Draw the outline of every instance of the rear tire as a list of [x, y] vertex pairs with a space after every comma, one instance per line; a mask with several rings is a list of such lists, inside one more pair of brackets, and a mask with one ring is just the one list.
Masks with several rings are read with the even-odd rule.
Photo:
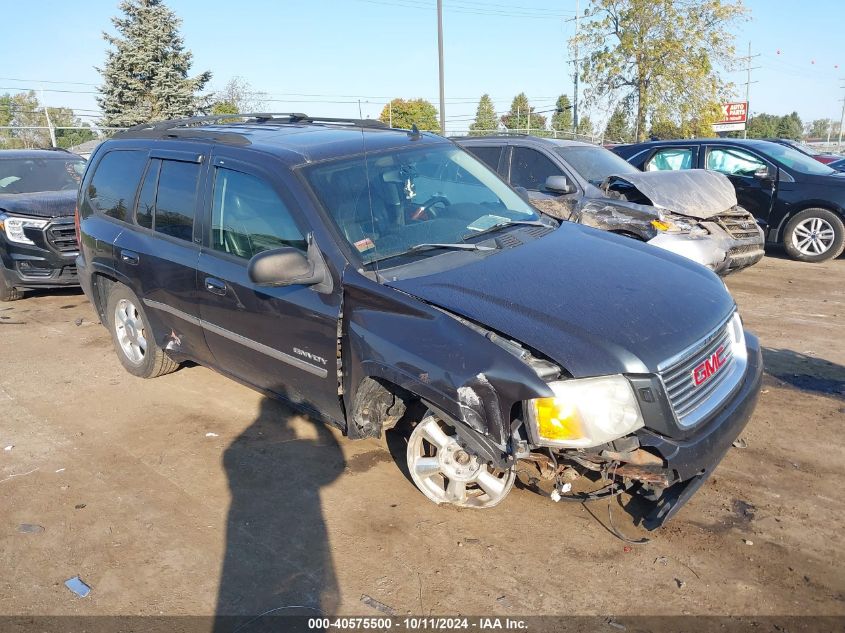
[[786, 227], [784, 235], [784, 246], [788, 255], [795, 260], [816, 263], [835, 258], [841, 255], [845, 246], [845, 226], [841, 217], [829, 210], [818, 208], [811, 208], [800, 212], [790, 219]]
[[23, 291], [20, 290], [11, 285], [6, 278], [4, 273], [0, 269], [0, 302], [9, 302], [21, 299], [24, 295]]
[[133, 375], [146, 379], [168, 374], [178, 369], [179, 364], [172, 360], [157, 344], [140, 301], [132, 291], [124, 285], [116, 283], [111, 288], [109, 292], [106, 311], [107, 324], [112, 336], [117, 355], [126, 370]]

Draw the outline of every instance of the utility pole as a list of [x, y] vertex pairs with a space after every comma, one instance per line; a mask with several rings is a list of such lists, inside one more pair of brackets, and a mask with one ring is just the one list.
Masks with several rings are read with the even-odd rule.
[[[845, 127], [845, 97], [843, 97], [842, 102], [843, 102], [841, 118], [840, 119], [840, 125], [838, 139], [837, 147], [837, 151], [842, 151], [843, 131], [843, 127]], [[841, 87], [845, 90], [845, 84]], [[845, 81], [845, 77], [841, 80]]]
[[389, 127], [392, 128], [392, 100], [388, 103], [389, 117]]
[[439, 67], [439, 88], [440, 110], [440, 120], [441, 134], [446, 135], [446, 131], [445, 122], [446, 118], [445, 113], [445, 99], [444, 76], [443, 30], [442, 23], [442, 0], [437, 0], [438, 39]]
[[575, 58], [573, 63], [574, 65], [574, 89], [573, 112], [573, 132], [575, 135], [577, 140], [578, 120], [578, 95], [579, 67], [578, 69], [579, 59], [578, 39], [579, 31], [579, 21], [580, 5], [579, 0], [576, 0], [575, 27], [575, 44], [574, 48]]
[[41, 99], [49, 131], [51, 142], [52, 147], [57, 147], [55, 132], [54, 128], [51, 122], [48, 109], [45, 102], [44, 98], [43, 87], [41, 90]]
[[751, 41], [748, 42], [748, 53], [747, 57], [739, 58], [739, 61], [746, 61], [746, 66], [747, 80], [745, 83], [746, 89], [745, 93], [746, 111], [746, 126], [743, 132], [743, 139], [747, 138], [747, 129], [750, 110], [750, 85], [758, 81], [751, 81], [751, 71], [761, 67], [751, 67], [751, 60], [761, 55], [759, 54], [752, 55]]

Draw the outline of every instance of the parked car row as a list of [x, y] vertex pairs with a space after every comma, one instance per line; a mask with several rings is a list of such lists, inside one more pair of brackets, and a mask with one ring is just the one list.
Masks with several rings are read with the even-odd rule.
[[782, 245], [790, 256], [800, 261], [818, 262], [838, 257], [845, 247], [845, 173], [840, 172], [786, 145], [761, 140], [714, 139], [696, 139], [672, 141], [655, 141], [616, 147], [612, 150], [638, 168], [647, 171], [702, 169], [726, 175], [735, 187], [739, 204], [752, 213], [763, 228], [768, 242]]
[[684, 256], [724, 275], [754, 264], [764, 256], [764, 238], [752, 215], [737, 204], [737, 197], [729, 181], [721, 175], [699, 171], [684, 173], [643, 173], [604, 148], [582, 142], [517, 135], [499, 135], [488, 137], [470, 137], [458, 139], [459, 143], [483, 161], [514, 187], [524, 188], [533, 204], [550, 215], [637, 239]]

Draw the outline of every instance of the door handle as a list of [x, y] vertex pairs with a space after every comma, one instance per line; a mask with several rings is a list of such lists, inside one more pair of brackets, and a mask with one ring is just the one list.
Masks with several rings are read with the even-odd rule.
[[121, 250], [121, 260], [126, 263], [133, 266], [139, 264], [140, 258], [138, 254], [132, 251], [126, 250]]
[[227, 293], [228, 288], [225, 282], [221, 280], [214, 278], [209, 277], [205, 279], [205, 286], [206, 290], [214, 294], [225, 296]]

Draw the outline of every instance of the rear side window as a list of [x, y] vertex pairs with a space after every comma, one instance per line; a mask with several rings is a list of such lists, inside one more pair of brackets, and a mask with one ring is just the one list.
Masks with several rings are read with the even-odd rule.
[[269, 184], [255, 176], [224, 168], [216, 168], [212, 217], [212, 248], [247, 260], [260, 252], [285, 247], [292, 247], [305, 251], [307, 242], [296, 224], [289, 209]]
[[146, 152], [133, 150], [121, 150], [108, 152], [99, 163], [93, 176], [87, 188], [87, 198], [93, 209], [113, 218], [123, 221], [127, 220], [128, 210], [132, 208], [146, 162]]
[[482, 161], [493, 170], [497, 171], [502, 150], [502, 146], [473, 146], [465, 148]]
[[647, 162], [645, 168], [646, 171], [682, 170], [692, 169], [694, 165], [694, 152], [692, 148], [667, 148], [658, 150]]
[[529, 148], [515, 147], [513, 151], [511, 170], [511, 185], [515, 187], [520, 186], [529, 190], [540, 191], [544, 189], [546, 180], [549, 176], [563, 175], [561, 170], [548, 158], [538, 151]]
[[154, 221], [153, 227], [155, 231], [169, 236], [188, 241], [192, 240], [194, 219], [197, 199], [197, 193], [200, 171], [200, 164], [169, 160], [162, 160], [158, 177], [158, 186], [155, 204]]

